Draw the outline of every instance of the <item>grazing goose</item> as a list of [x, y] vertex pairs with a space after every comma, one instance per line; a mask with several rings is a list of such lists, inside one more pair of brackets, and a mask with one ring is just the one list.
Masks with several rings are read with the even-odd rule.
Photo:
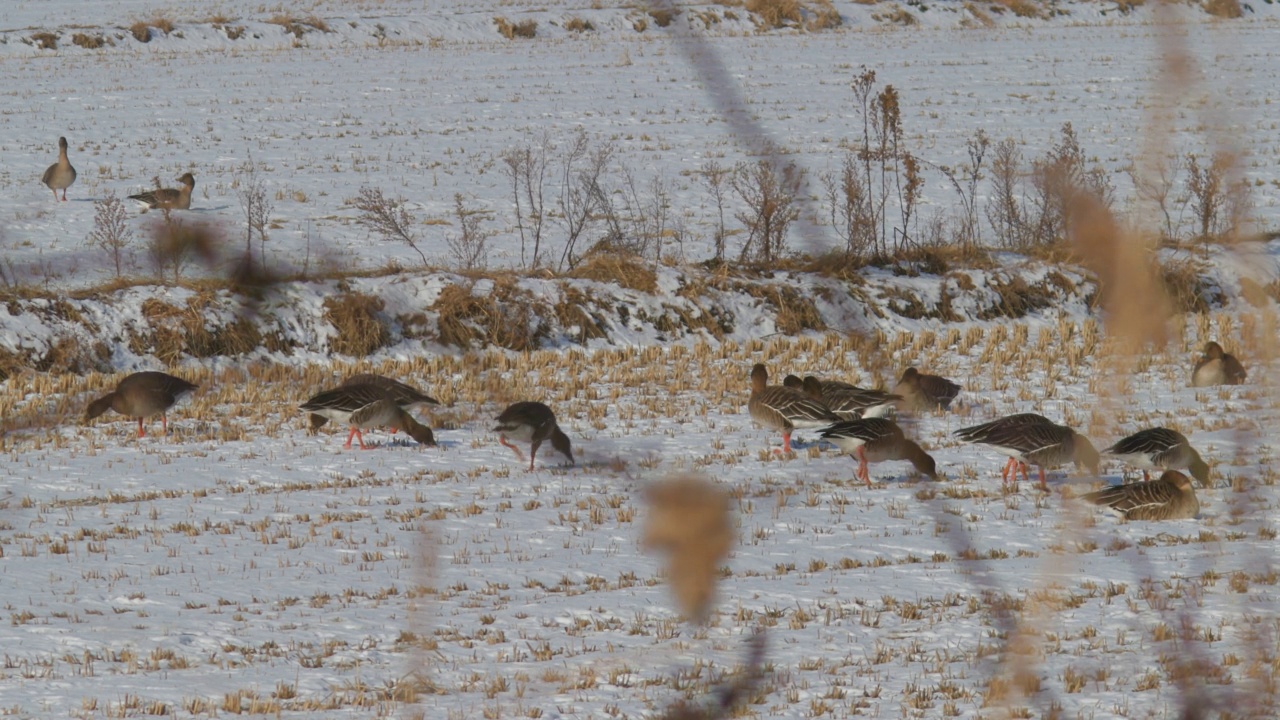
[[559, 428], [553, 411], [544, 403], [532, 401], [522, 401], [510, 405], [496, 418], [497, 424], [492, 430], [499, 433], [500, 443], [514, 451], [519, 459], [523, 462], [523, 455], [520, 448], [508, 441], [531, 442], [531, 449], [528, 470], [533, 471], [537, 450], [543, 442], [549, 440], [553, 448], [565, 456], [571, 465], [576, 464], [571, 449], [570, 439]]
[[784, 443], [782, 453], [791, 453], [791, 433], [797, 429], [826, 427], [841, 420], [821, 401], [810, 397], [800, 390], [784, 386], [769, 386], [767, 368], [758, 362], [753, 367], [751, 374], [752, 389], [748, 404], [749, 415], [758, 423], [768, 429], [782, 432]]
[[934, 480], [938, 479], [935, 460], [915, 442], [906, 438], [901, 428], [891, 420], [880, 418], [865, 418], [840, 422], [822, 431], [821, 437], [833, 443], [844, 452], [855, 457], [859, 463], [857, 477], [865, 482], [867, 486], [871, 486], [868, 467], [869, 463], [891, 460], [905, 460], [911, 462], [918, 472]]
[[1032, 413], [1023, 413], [1008, 416], [979, 425], [956, 430], [953, 434], [967, 442], [990, 445], [1010, 457], [1002, 473], [1002, 483], [1007, 481], [1012, 470], [1016, 482], [1017, 468], [1021, 469], [1024, 479], [1027, 479], [1027, 464], [1039, 466], [1041, 488], [1047, 490], [1045, 468], [1073, 462], [1078, 466], [1087, 466], [1094, 475], [1098, 475], [1099, 454], [1088, 439], [1068, 427], [1055, 424], [1042, 416]]
[[189, 172], [182, 175], [178, 180], [182, 185], [181, 189], [167, 188], [161, 188], [129, 196], [128, 197], [145, 205], [150, 209], [158, 208], [171, 210], [176, 209], [185, 210], [190, 208], [191, 195], [195, 184], [194, 176]]
[[348, 420], [351, 429], [345, 447], [350, 448], [352, 436], [357, 437], [360, 449], [370, 449], [363, 442], [361, 430], [382, 427], [389, 427], [394, 431], [403, 430], [421, 444], [427, 446], [436, 446], [431, 428], [417, 422], [396, 402], [388, 397], [367, 404], [350, 414]]
[[1227, 384], [1236, 385], [1241, 384], [1246, 380], [1247, 374], [1239, 360], [1232, 355], [1225, 353], [1223, 349], [1218, 343], [1211, 341], [1204, 346], [1202, 356], [1193, 370], [1192, 383], [1193, 387], [1202, 387]]
[[166, 373], [154, 371], [144, 371], [131, 374], [121, 380], [114, 391], [91, 402], [86, 409], [85, 422], [100, 416], [109, 409], [131, 418], [136, 418], [138, 423], [138, 437], [145, 437], [143, 420], [160, 414], [162, 421], [163, 432], [167, 435], [167, 412], [179, 399], [197, 389], [197, 385]]
[[[403, 409], [409, 411], [419, 411], [429, 406], [441, 404], [436, 400], [407, 384], [389, 377], [371, 373], [360, 373], [347, 378], [342, 384], [343, 386], [368, 384], [381, 388], [389, 399], [393, 401]], [[310, 418], [310, 431], [313, 433], [326, 424], [329, 418], [318, 413], [311, 413]]]
[[1094, 504], [1106, 507], [1127, 520], [1162, 520], [1194, 518], [1200, 507], [1190, 478], [1175, 470], [1167, 470], [1158, 480], [1145, 483], [1134, 483], [1112, 487], [1082, 495], [1081, 499]]
[[[434, 437], [429, 428], [420, 424], [410, 416], [393, 400], [381, 385], [366, 383], [346, 384], [317, 394], [301, 405], [301, 409], [329, 420], [345, 424], [351, 428], [344, 448], [350, 448], [352, 438], [357, 438], [360, 449], [368, 449], [363, 440], [361, 429], [384, 426], [397, 430], [404, 430], [420, 443], [430, 446], [435, 445]], [[387, 405], [395, 406], [399, 413], [392, 413]]]
[[851, 420], [866, 417], [882, 417], [892, 412], [896, 403], [904, 399], [899, 395], [879, 390], [867, 389], [839, 381], [824, 381], [812, 376], [807, 376], [802, 380], [793, 375], [789, 375], [784, 378], [784, 387], [801, 390], [810, 397], [820, 401], [827, 406], [830, 411], [842, 420]]
[[961, 390], [960, 385], [940, 376], [920, 373], [915, 367], [909, 367], [902, 375], [893, 392], [903, 397], [906, 408], [919, 412], [941, 409], [946, 410]]
[[68, 156], [68, 144], [65, 136], [58, 139], [59, 153], [57, 162], [47, 168], [42, 177], [42, 182], [53, 191], [55, 201], [59, 200], [57, 190], [63, 190], [61, 201], [66, 201], [66, 189], [74, 183], [77, 177], [76, 171], [69, 161]]
[[1191, 447], [1186, 437], [1171, 429], [1158, 427], [1145, 429], [1121, 439], [1103, 452], [1119, 459], [1129, 465], [1142, 469], [1144, 480], [1150, 480], [1148, 469], [1173, 470], [1187, 469], [1202, 486], [1207, 486], [1209, 481], [1209, 468], [1197, 451]]

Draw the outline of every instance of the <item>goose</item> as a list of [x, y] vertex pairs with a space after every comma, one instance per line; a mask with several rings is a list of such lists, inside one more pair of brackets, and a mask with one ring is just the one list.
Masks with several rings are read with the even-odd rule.
[[810, 397], [823, 403], [835, 415], [842, 420], [849, 420], [867, 417], [882, 417], [892, 412], [896, 403], [904, 399], [899, 395], [879, 390], [862, 388], [851, 384], [839, 381], [824, 381], [812, 376], [807, 376], [802, 380], [793, 375], [789, 375], [784, 378], [783, 386], [802, 391]]
[[1099, 506], [1103, 506], [1127, 520], [1163, 520], [1193, 518], [1198, 512], [1200, 506], [1190, 478], [1175, 470], [1167, 470], [1157, 481], [1122, 485], [1080, 495], [1081, 499]]
[[1100, 457], [1090, 440], [1066, 426], [1058, 425], [1040, 415], [1032, 413], [1022, 413], [1004, 417], [990, 422], [957, 430], [953, 434], [967, 442], [990, 445], [1010, 457], [1002, 473], [1002, 483], [1007, 481], [1012, 470], [1016, 482], [1017, 467], [1021, 469], [1024, 479], [1027, 479], [1027, 464], [1039, 466], [1041, 488], [1047, 490], [1045, 468], [1073, 462], [1078, 466], [1087, 466], [1094, 475], [1098, 474]]
[[86, 409], [85, 422], [98, 417], [110, 409], [128, 417], [138, 419], [138, 438], [145, 437], [144, 419], [161, 415], [163, 431], [167, 436], [167, 413], [181, 398], [197, 389], [197, 385], [175, 376], [156, 371], [144, 371], [130, 374], [121, 380], [114, 391], [91, 402]]
[[1228, 384], [1235, 385], [1241, 384], [1247, 379], [1247, 374], [1239, 360], [1232, 355], [1225, 353], [1223, 349], [1217, 342], [1209, 341], [1204, 346], [1201, 357], [1194, 369], [1192, 375], [1192, 386], [1197, 387]]
[[[435, 445], [434, 437], [429, 428], [420, 424], [410, 416], [392, 399], [384, 388], [375, 383], [343, 384], [336, 388], [318, 393], [299, 406], [303, 410], [331, 421], [347, 424], [351, 428], [344, 448], [350, 448], [352, 439], [357, 439], [360, 449], [370, 449], [363, 442], [362, 429], [384, 426], [397, 430], [404, 430], [420, 443], [429, 446]], [[390, 412], [388, 404], [400, 410], [399, 414]]]
[[182, 175], [178, 180], [182, 185], [181, 189], [167, 188], [160, 188], [129, 196], [128, 197], [145, 205], [150, 209], [158, 208], [169, 210], [176, 209], [185, 210], [190, 208], [191, 195], [195, 184], [194, 176], [189, 172]]
[[[430, 406], [440, 405], [439, 401], [407, 384], [389, 377], [371, 373], [360, 373], [348, 377], [342, 384], [343, 386], [368, 384], [381, 388], [389, 398], [406, 411], [420, 411]], [[313, 412], [310, 416], [310, 432], [314, 433], [328, 422], [329, 417]]]
[[914, 367], [909, 367], [903, 374], [894, 389], [895, 394], [902, 395], [906, 408], [920, 412], [941, 409], [946, 410], [961, 390], [960, 385], [940, 376], [921, 373]]
[[1209, 481], [1209, 467], [1198, 453], [1181, 433], [1162, 427], [1143, 429], [1120, 440], [1102, 452], [1115, 457], [1128, 465], [1142, 469], [1144, 480], [1150, 480], [1148, 469], [1175, 470], [1187, 469], [1202, 486], [1207, 486]]
[[523, 455], [520, 449], [509, 441], [531, 442], [529, 470], [533, 470], [537, 450], [543, 442], [549, 440], [553, 448], [565, 456], [571, 465], [575, 464], [569, 439], [559, 428], [553, 411], [544, 403], [532, 401], [522, 401], [509, 405], [496, 419], [497, 425], [491, 430], [499, 434], [500, 443], [514, 451], [519, 459], [523, 462]]
[[833, 443], [844, 452], [856, 458], [860, 464], [856, 476], [865, 482], [867, 486], [871, 486], [868, 467], [869, 463], [891, 460], [905, 460], [911, 462], [918, 472], [934, 480], [938, 479], [935, 460], [915, 442], [906, 438], [901, 428], [891, 420], [883, 418], [864, 418], [840, 422], [822, 431], [821, 437]]
[[59, 200], [57, 190], [63, 190], [61, 201], [66, 201], [66, 189], [74, 183], [77, 177], [77, 172], [68, 160], [68, 144], [65, 136], [58, 139], [59, 153], [57, 162], [47, 168], [42, 177], [42, 182], [53, 191], [55, 201]]
[[751, 374], [751, 393], [748, 404], [748, 411], [753, 420], [770, 430], [783, 432], [783, 453], [789, 454], [791, 450], [791, 433], [797, 429], [828, 427], [841, 419], [822, 402], [807, 395], [799, 389], [783, 386], [769, 386], [767, 369], [764, 364], [758, 363], [753, 366]]

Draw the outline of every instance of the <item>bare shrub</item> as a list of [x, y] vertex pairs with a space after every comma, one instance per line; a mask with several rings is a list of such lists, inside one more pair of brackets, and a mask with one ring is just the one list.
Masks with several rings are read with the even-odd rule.
[[779, 28], [799, 24], [802, 20], [801, 3], [797, 0], [745, 0], [744, 5], [745, 9], [759, 18], [759, 22], [764, 26], [770, 28]]
[[984, 130], [980, 129], [966, 141], [968, 160], [967, 164], [954, 168], [942, 165], [939, 169], [952, 185], [961, 201], [961, 220], [958, 228], [955, 232], [956, 241], [965, 249], [971, 249], [981, 242], [981, 234], [977, 203], [977, 188], [982, 176], [983, 163], [990, 146], [990, 140]]
[[537, 140], [526, 143], [523, 147], [504, 151], [501, 156], [503, 172], [511, 182], [512, 193], [517, 227], [521, 243], [521, 266], [534, 270], [539, 266], [541, 257], [541, 246], [545, 215], [544, 190], [549, 154], [555, 148], [548, 134], [544, 132]]
[[287, 32], [300, 39], [309, 31], [314, 30], [327, 33], [331, 31], [325, 20], [314, 15], [303, 18], [299, 18], [284, 14], [277, 14], [265, 22], [281, 26]]
[[405, 198], [387, 198], [379, 188], [362, 186], [357, 197], [350, 201], [359, 212], [356, 222], [362, 225], [385, 240], [403, 242], [419, 254], [424, 266], [428, 264], [426, 256], [418, 246], [418, 240], [412, 228], [415, 223], [415, 217], [407, 210]]
[[654, 271], [636, 258], [622, 253], [606, 252], [590, 253], [584, 260], [567, 275], [572, 278], [587, 279], [610, 284], [644, 293], [652, 294], [657, 291], [657, 277]]
[[458, 234], [446, 235], [446, 243], [455, 266], [465, 270], [482, 270], [487, 267], [488, 257], [487, 242], [494, 232], [484, 230], [482, 224], [493, 216], [488, 210], [468, 207], [461, 193], [454, 193], [455, 204], [454, 215], [457, 221], [459, 230]]
[[574, 267], [579, 259], [575, 253], [577, 244], [585, 232], [595, 220], [603, 192], [601, 185], [616, 148], [610, 141], [593, 145], [586, 131], [580, 127], [565, 149], [560, 166], [560, 189], [557, 202], [559, 212], [557, 217], [565, 233], [565, 244], [559, 264], [560, 272]]
[[108, 44], [114, 44], [102, 34], [89, 34], [78, 32], [73, 35], [72, 40], [73, 44], [88, 49], [98, 49]]
[[42, 31], [33, 34], [30, 39], [35, 46], [40, 49], [45, 49], [56, 50], [58, 45], [58, 36], [54, 33], [46, 31]]
[[594, 25], [589, 21], [575, 16], [564, 21], [562, 27], [568, 31], [581, 33], [595, 30]]
[[445, 288], [430, 308], [438, 314], [439, 343], [469, 349], [476, 345], [494, 345], [518, 352], [536, 349], [544, 331], [541, 325], [540, 314], [550, 311], [539, 306], [528, 293], [517, 289], [512, 281], [496, 282], [488, 294], [475, 295], [470, 287], [456, 285]]
[[258, 238], [259, 248], [259, 265], [262, 270], [266, 270], [265, 248], [268, 237], [267, 232], [273, 203], [251, 157], [250, 157], [245, 168], [235, 180], [236, 192], [245, 220], [245, 243], [244, 261], [247, 269], [251, 269], [253, 264], [252, 243], [255, 232]]
[[680, 10], [673, 7], [659, 7], [648, 9], [647, 13], [658, 27], [668, 27], [674, 18], [680, 14]]
[[821, 177], [832, 227], [844, 242], [846, 254], [851, 261], [862, 258], [875, 241], [875, 225], [872, 217], [867, 187], [859, 167], [856, 152], [847, 152], [839, 170], [826, 173]]
[[194, 223], [189, 225], [178, 219], [172, 218], [165, 209], [165, 219], [154, 226], [149, 252], [157, 277], [163, 280], [169, 272], [175, 285], [181, 282], [182, 272], [195, 261], [211, 267], [218, 256], [223, 241], [216, 226], [203, 223]]
[[1214, 153], [1207, 166], [1192, 152], [1185, 157], [1189, 202], [1196, 226], [1196, 238], [1205, 244], [1206, 254], [1211, 241], [1237, 236], [1249, 210], [1249, 197], [1248, 186], [1243, 182], [1231, 183], [1230, 176], [1234, 173], [1237, 163], [1236, 155], [1221, 151]]
[[818, 31], [839, 28], [843, 23], [843, 19], [830, 0], [814, 0], [806, 10], [805, 28], [809, 31]]
[[131, 25], [129, 29], [134, 38], [139, 42], [144, 43], [148, 43], [151, 39], [151, 29], [149, 24], [144, 21], [136, 21]]
[[107, 191], [102, 200], [95, 201], [94, 227], [88, 237], [88, 244], [103, 251], [113, 266], [116, 279], [121, 278], [129, 244], [133, 234], [128, 225], [128, 213], [122, 201], [111, 191]]
[[354, 357], [364, 357], [387, 345], [391, 334], [380, 314], [384, 308], [384, 302], [378, 297], [355, 292], [344, 292], [325, 298], [323, 305], [325, 318], [337, 332], [328, 342], [333, 351]]
[[617, 192], [608, 192], [598, 183], [594, 186], [597, 193], [596, 202], [602, 221], [607, 225], [606, 244], [644, 258], [650, 257], [655, 264], [662, 262], [663, 241], [670, 236], [678, 242], [677, 231], [671, 227], [671, 194], [666, 181], [661, 175], [655, 175], [646, 183], [639, 182], [634, 171], [624, 167], [622, 171], [621, 186]]
[[1033, 0], [995, 0], [994, 7], [1000, 7], [1005, 8], [1013, 12], [1016, 16], [1024, 18], [1033, 18], [1040, 19], [1046, 16], [1045, 9], [1038, 3]]
[[1177, 241], [1181, 234], [1185, 211], [1190, 198], [1188, 194], [1175, 194], [1174, 189], [1183, 168], [1182, 156], [1174, 155], [1156, 157], [1142, 166], [1131, 164], [1126, 170], [1134, 185], [1135, 193], [1139, 200], [1149, 203], [1159, 215], [1161, 226], [1160, 232], [1163, 239], [1167, 241]]
[[499, 33], [504, 37], [509, 40], [516, 38], [535, 38], [537, 23], [533, 19], [512, 23], [504, 17], [499, 16], [494, 18], [494, 22], [497, 27]]
[[986, 209], [986, 215], [999, 244], [1006, 248], [1020, 248], [1026, 245], [1026, 224], [1022, 202], [1022, 155], [1012, 137], [996, 143], [991, 166], [991, 194]]
[[1239, 0], [1205, 0], [1202, 5], [1205, 11], [1212, 16], [1224, 19], [1234, 19], [1242, 17], [1243, 13], [1243, 9]]
[[[859, 242], [863, 240], [861, 225], [868, 222], [873, 228], [872, 247], [874, 254], [884, 258], [909, 246], [913, 233], [915, 211], [924, 183], [920, 160], [906, 149], [899, 94], [893, 86], [887, 85], [878, 93], [874, 92], [876, 73], [864, 67], [851, 84], [855, 101], [855, 110], [862, 119], [862, 139], [854, 142], [852, 150], [861, 178], [855, 185], [851, 177], [849, 200], [855, 200], [862, 194], [862, 208], [848, 207], [844, 215], [857, 221]], [[897, 222], [891, 225], [889, 221], [889, 207], [891, 199], [898, 214]], [[856, 174], [851, 167], [850, 175]]]
[[767, 159], [752, 163], [743, 163], [737, 166], [729, 182], [747, 208], [735, 215], [745, 226], [748, 236], [740, 253], [740, 260], [751, 258], [768, 265], [781, 257], [786, 248], [786, 233], [791, 224], [799, 217], [800, 211], [795, 205], [796, 197], [803, 186], [804, 170], [791, 162], [777, 169]]
[[1114, 192], [1104, 168], [1096, 166], [1092, 168], [1086, 167], [1086, 160], [1070, 121], [1061, 127], [1059, 141], [1043, 156], [1032, 162], [1030, 181], [1033, 191], [1030, 224], [1033, 243], [1044, 246], [1059, 242], [1071, 234], [1072, 208], [1082, 202], [1096, 202], [1103, 211], [1110, 213]]
[[705, 163], [698, 169], [698, 173], [711, 196], [717, 210], [717, 224], [713, 239], [714, 255], [715, 262], [723, 262], [725, 258], [725, 244], [727, 237], [725, 218], [725, 203], [729, 186], [729, 178], [733, 172], [732, 168], [722, 166], [713, 160]]

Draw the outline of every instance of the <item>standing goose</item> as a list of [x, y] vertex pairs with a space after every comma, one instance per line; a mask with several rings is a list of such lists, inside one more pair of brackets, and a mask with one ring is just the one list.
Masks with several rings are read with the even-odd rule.
[[[360, 449], [370, 449], [364, 444], [361, 430], [383, 426], [405, 431], [420, 443], [430, 446], [435, 445], [434, 437], [429, 428], [417, 422], [389, 397], [385, 389], [374, 383], [356, 383], [343, 385], [317, 394], [301, 405], [301, 409], [323, 418], [348, 425], [351, 429], [343, 448], [350, 448], [352, 439], [357, 439]], [[393, 413], [388, 406], [394, 406], [399, 412]]]
[[768, 429], [782, 432], [784, 444], [781, 452], [790, 454], [791, 450], [791, 433], [797, 429], [826, 427], [840, 420], [821, 400], [812, 398], [800, 390], [784, 386], [769, 386], [767, 368], [758, 362], [753, 367], [751, 374], [751, 393], [748, 404], [749, 415], [758, 423]]
[[1002, 473], [1002, 483], [1006, 483], [1012, 470], [1016, 482], [1017, 468], [1021, 469], [1023, 478], [1027, 480], [1027, 464], [1039, 466], [1041, 489], [1047, 490], [1045, 468], [1058, 466], [1069, 462], [1088, 467], [1094, 476], [1098, 475], [1099, 454], [1087, 438], [1068, 427], [1055, 424], [1042, 416], [1032, 413], [1022, 413], [1004, 417], [990, 422], [957, 430], [953, 434], [967, 442], [989, 445], [1010, 457]]
[[163, 431], [167, 436], [167, 412], [179, 399], [197, 389], [197, 385], [166, 373], [154, 371], [144, 371], [131, 374], [121, 380], [114, 391], [91, 402], [86, 409], [85, 422], [98, 417], [110, 409], [128, 417], [138, 419], [138, 438], [145, 437], [144, 419], [161, 415]]
[[499, 433], [500, 443], [514, 451], [519, 459], [523, 461], [523, 455], [520, 448], [508, 441], [531, 442], [529, 470], [533, 470], [537, 450], [543, 442], [549, 440], [553, 448], [565, 456], [571, 465], [575, 464], [569, 439], [559, 428], [553, 411], [543, 403], [531, 401], [522, 401], [510, 405], [496, 418], [497, 424], [492, 430]]
[[128, 197], [145, 205], [150, 209], [158, 208], [169, 210], [177, 209], [185, 210], [190, 208], [191, 196], [195, 183], [194, 175], [187, 171], [178, 180], [182, 185], [181, 189], [167, 188], [161, 188], [129, 196]]
[[940, 376], [920, 373], [915, 367], [909, 367], [902, 375], [893, 392], [903, 396], [905, 407], [920, 412], [941, 409], [946, 410], [961, 390], [960, 385]]
[[65, 136], [58, 139], [59, 153], [57, 162], [47, 168], [42, 177], [42, 182], [53, 191], [55, 201], [59, 200], [57, 190], [63, 190], [61, 201], [66, 201], [66, 189], [74, 183], [77, 177], [76, 171], [69, 161], [68, 156], [68, 144]]
[[[369, 384], [381, 388], [386, 396], [406, 411], [420, 411], [427, 407], [441, 404], [436, 399], [403, 382], [384, 376], [371, 373], [361, 373], [348, 377], [341, 386]], [[310, 431], [313, 433], [326, 424], [329, 418], [319, 413], [311, 413], [310, 418]]]
[[1079, 496], [1085, 501], [1105, 507], [1128, 520], [1163, 520], [1193, 518], [1198, 512], [1200, 506], [1190, 479], [1182, 473], [1175, 470], [1167, 470], [1158, 480], [1146, 483], [1135, 483], [1107, 488]]
[[1193, 387], [1202, 387], [1227, 384], [1235, 385], [1244, 383], [1248, 375], [1239, 361], [1233, 355], [1225, 353], [1222, 347], [1214, 341], [1208, 341], [1204, 347], [1201, 358], [1193, 369], [1192, 382]]
[[1171, 429], [1156, 427], [1142, 430], [1118, 441], [1103, 452], [1119, 459], [1129, 465], [1142, 469], [1144, 480], [1150, 480], [1148, 469], [1173, 470], [1187, 469], [1202, 486], [1207, 486], [1209, 481], [1209, 467], [1195, 449], [1191, 447], [1186, 437]]
[[934, 480], [938, 479], [935, 460], [915, 442], [906, 438], [901, 428], [891, 420], [880, 418], [865, 418], [840, 422], [822, 431], [821, 436], [834, 444], [844, 452], [856, 458], [859, 463], [857, 477], [865, 482], [867, 486], [871, 486], [868, 467], [869, 463], [891, 460], [905, 460], [911, 462], [918, 472]]
[[879, 390], [862, 388], [851, 384], [839, 381], [824, 381], [812, 376], [807, 376], [802, 380], [793, 375], [789, 375], [784, 378], [784, 387], [801, 390], [810, 397], [823, 403], [835, 415], [842, 420], [851, 420], [867, 417], [881, 417], [892, 412], [895, 404], [903, 399], [900, 395]]

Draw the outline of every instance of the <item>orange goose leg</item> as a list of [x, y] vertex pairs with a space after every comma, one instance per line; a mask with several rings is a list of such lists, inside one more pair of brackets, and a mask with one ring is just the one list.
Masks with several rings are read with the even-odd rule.
[[[1010, 457], [1003, 469], [1002, 474], [1002, 485], [1007, 484], [1010, 472], [1016, 462], [1015, 458]], [[1014, 477], [1015, 484], [1017, 479], [1016, 474], [1016, 470], [1013, 471]]]
[[869, 477], [869, 470], [864, 448], [862, 445], [857, 448], [857, 457], [859, 462], [858, 477], [864, 481], [867, 487], [871, 487], [872, 484]]
[[343, 447], [347, 449], [351, 448], [351, 443], [353, 436], [358, 442], [359, 448], [364, 450], [371, 449], [371, 446], [366, 446], [363, 442], [363, 438], [359, 428], [353, 426], [350, 431], [346, 442]]
[[1042, 490], [1047, 491], [1050, 489], [1047, 487], [1046, 476], [1046, 472], [1044, 466], [1039, 466], [1040, 485]]
[[791, 431], [784, 431], [783, 436], [784, 443], [783, 454], [789, 454], [792, 452], [790, 440], [791, 438]]
[[[138, 420], [138, 437], [141, 438], [145, 436], [145, 433], [143, 425], [143, 418], [139, 417]], [[56, 191], [55, 196], [56, 198]]]
[[523, 461], [523, 454], [521, 450], [516, 446], [508, 442], [504, 435], [500, 435], [500, 444], [509, 448], [513, 450], [517, 456], [519, 460]]

